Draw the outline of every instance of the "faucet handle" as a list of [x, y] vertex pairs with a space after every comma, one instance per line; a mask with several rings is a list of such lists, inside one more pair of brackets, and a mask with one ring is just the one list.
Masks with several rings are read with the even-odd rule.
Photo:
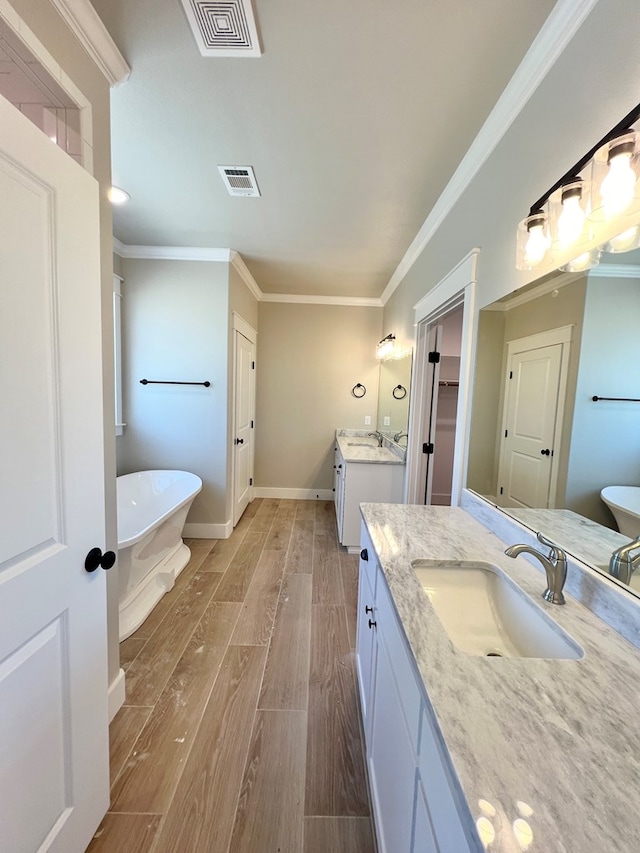
[[564, 550], [548, 539], [539, 532], [536, 535], [538, 542], [550, 549], [549, 557], [556, 560], [565, 559], [566, 561], [566, 556]]

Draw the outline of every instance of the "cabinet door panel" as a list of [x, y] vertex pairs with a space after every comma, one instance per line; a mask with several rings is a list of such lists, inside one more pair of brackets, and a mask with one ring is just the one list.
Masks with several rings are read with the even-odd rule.
[[415, 762], [411, 745], [403, 722], [401, 709], [386, 648], [379, 636], [375, 682], [369, 763], [373, 799], [375, 803], [376, 825], [381, 853], [410, 853], [412, 839]]
[[438, 847], [435, 839], [432, 827], [428, 808], [419, 774], [417, 772], [416, 777], [415, 794], [414, 821], [411, 852], [414, 853], [439, 853]]

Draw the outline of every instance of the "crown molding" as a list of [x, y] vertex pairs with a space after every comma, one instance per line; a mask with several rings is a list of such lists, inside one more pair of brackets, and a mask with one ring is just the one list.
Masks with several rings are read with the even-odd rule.
[[587, 271], [589, 276], [595, 278], [618, 278], [627, 279], [629, 278], [640, 279], [640, 265], [610, 264], [602, 264]]
[[227, 248], [181, 247], [137, 245], [127, 245], [114, 238], [113, 242], [114, 252], [124, 259], [170, 260], [216, 262], [222, 262], [231, 263], [233, 251]]
[[351, 297], [293, 294], [272, 293], [262, 293], [261, 302], [319, 305], [347, 306], [358, 307], [373, 307], [382, 308], [383, 304], [380, 298], [358, 297]]
[[250, 291], [259, 302], [263, 299], [263, 293], [239, 253], [231, 249], [231, 264], [243, 280]]
[[552, 11], [456, 170], [398, 265], [381, 296], [383, 306], [387, 302], [430, 241], [444, 220], [503, 137], [598, 1], [594, 0], [558, 0]]
[[71, 30], [108, 81], [111, 87], [127, 80], [132, 71], [89, 0], [50, 0]]
[[556, 277], [511, 298], [506, 298], [502, 301], [483, 306], [482, 310], [487, 310], [499, 312], [507, 312], [542, 296], [550, 293], [576, 281], [581, 277], [586, 276], [586, 271], [582, 272], [571, 272], [565, 271]]

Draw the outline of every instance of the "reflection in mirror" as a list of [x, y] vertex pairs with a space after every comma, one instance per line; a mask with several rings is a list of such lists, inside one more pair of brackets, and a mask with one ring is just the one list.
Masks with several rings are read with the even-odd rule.
[[377, 421], [377, 429], [402, 446], [407, 447], [407, 439], [412, 360], [412, 352], [409, 348], [400, 358], [390, 358], [380, 363], [380, 376]]
[[[554, 273], [480, 311], [467, 486], [597, 569], [608, 572], [611, 553], [631, 538], [618, 533], [613, 515], [599, 494], [604, 487], [640, 484], [640, 274], [640, 252], [616, 255], [616, 265], [608, 271], [606, 263], [586, 273]], [[630, 586], [640, 588], [640, 577], [632, 576]]]

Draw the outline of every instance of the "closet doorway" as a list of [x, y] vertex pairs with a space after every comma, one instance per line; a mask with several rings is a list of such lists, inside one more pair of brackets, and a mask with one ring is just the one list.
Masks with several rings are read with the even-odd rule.
[[412, 374], [407, 473], [405, 484], [405, 503], [459, 506], [466, 475], [465, 450], [467, 446], [470, 416], [469, 393], [472, 370], [474, 335], [476, 269], [479, 250], [475, 248], [414, 306], [416, 331], [414, 369]]

